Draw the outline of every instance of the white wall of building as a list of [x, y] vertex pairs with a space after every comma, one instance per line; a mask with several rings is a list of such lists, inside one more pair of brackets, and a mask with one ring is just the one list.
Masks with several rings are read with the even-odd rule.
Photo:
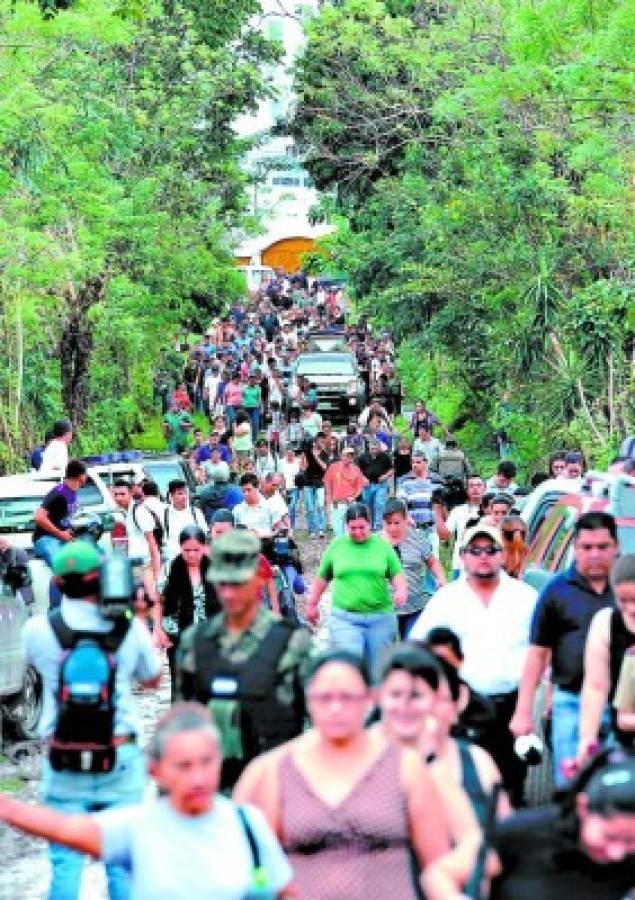
[[305, 43], [302, 18], [317, 9], [317, 0], [262, 0], [262, 12], [259, 18], [260, 28], [267, 37], [278, 41], [284, 46], [284, 57], [271, 73], [276, 93], [275, 99], [261, 102], [255, 114], [240, 117], [233, 126], [240, 136], [257, 139], [258, 143], [245, 157], [245, 168], [253, 177], [250, 200], [252, 211], [259, 216], [265, 233], [243, 241], [236, 255], [250, 258], [253, 265], [261, 264], [261, 251], [273, 243], [286, 237], [301, 237], [318, 238], [330, 230], [323, 225], [313, 226], [308, 219], [309, 210], [317, 203], [318, 197], [308, 174], [296, 157], [293, 141], [290, 137], [270, 136], [270, 129], [285, 117], [293, 100], [291, 66]]

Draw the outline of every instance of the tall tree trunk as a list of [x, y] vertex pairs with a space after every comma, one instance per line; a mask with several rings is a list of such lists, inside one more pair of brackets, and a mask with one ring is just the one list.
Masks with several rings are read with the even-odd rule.
[[73, 425], [74, 430], [80, 428], [85, 419], [89, 404], [90, 368], [93, 345], [93, 326], [88, 314], [92, 306], [101, 301], [105, 293], [107, 281], [104, 273], [85, 281], [78, 290], [71, 284], [65, 293], [69, 304], [69, 315], [61, 336], [59, 347], [61, 375], [62, 398], [66, 412]]

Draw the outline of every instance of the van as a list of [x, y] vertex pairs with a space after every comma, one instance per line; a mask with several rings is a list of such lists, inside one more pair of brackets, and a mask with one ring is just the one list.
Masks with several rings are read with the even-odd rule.
[[585, 476], [580, 487], [573, 491], [565, 490], [560, 493], [556, 492], [562, 481], [557, 479], [539, 486], [537, 498], [531, 497], [521, 514], [528, 527], [529, 550], [524, 579], [539, 590], [554, 575], [568, 568], [573, 560], [573, 535], [575, 523], [582, 514], [592, 511], [602, 511], [614, 516], [617, 524], [618, 540], [621, 554], [635, 553], [635, 478], [626, 475], [592, 471]]

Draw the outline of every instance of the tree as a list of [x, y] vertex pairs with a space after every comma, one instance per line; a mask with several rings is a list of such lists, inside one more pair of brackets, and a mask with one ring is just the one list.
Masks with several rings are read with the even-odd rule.
[[241, 284], [233, 265], [231, 233], [245, 218], [244, 178], [239, 165], [245, 148], [232, 129], [233, 120], [268, 92], [261, 69], [277, 55], [248, 22], [256, 6], [249, 0], [218, 0], [214, 7], [191, 0], [161, 4], [152, 0], [117, 0], [96, 4], [81, 0], [68, 5], [53, 3], [43, 12], [36, 3], [0, 1], [0, 223], [0, 270], [6, 355], [0, 366], [0, 459], [14, 459], [62, 410], [74, 420], [83, 448], [114, 446], [127, 438], [152, 403], [152, 372], [180, 324], [198, 309], [202, 320], [238, 294]]
[[[507, 3], [503, 0], [471, 0], [439, 4], [345, 0], [322, 9], [308, 27], [308, 46], [296, 69], [297, 106], [291, 127], [319, 189], [335, 192], [339, 224], [328, 245], [337, 266], [348, 272], [358, 305], [407, 341], [407, 370], [412, 386], [453, 411], [454, 424], [469, 423], [467, 434], [481, 443], [491, 435], [500, 397], [513, 396], [513, 435], [521, 455], [528, 463], [555, 446], [582, 445], [589, 454], [604, 458], [622, 430], [635, 426], [635, 392], [632, 267], [633, 254], [632, 145], [635, 70], [628, 55], [632, 22], [628, 3], [612, 0], [591, 6], [584, 0]], [[416, 345], [419, 365], [413, 365], [412, 347]]]

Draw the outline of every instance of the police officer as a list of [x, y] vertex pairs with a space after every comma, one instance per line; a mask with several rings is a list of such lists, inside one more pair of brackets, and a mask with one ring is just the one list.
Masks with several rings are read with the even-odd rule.
[[177, 657], [177, 689], [182, 699], [199, 701], [209, 705], [220, 732], [224, 759], [221, 777], [221, 788], [227, 790], [233, 786], [247, 763], [256, 756], [298, 735], [303, 727], [305, 715], [302, 680], [311, 650], [310, 633], [285, 619], [279, 619], [262, 606], [258, 570], [260, 543], [255, 534], [233, 528], [213, 542], [207, 577], [214, 582], [223, 611], [184, 632]]
[[[140, 723], [136, 713], [132, 690], [134, 681], [151, 688], [157, 686], [160, 679], [160, 663], [146, 626], [131, 614], [122, 619], [109, 619], [100, 600], [100, 579], [103, 557], [94, 545], [87, 541], [76, 540], [66, 543], [53, 558], [53, 572], [63, 596], [59, 610], [29, 619], [23, 629], [26, 660], [39, 671], [43, 684], [43, 708], [39, 732], [50, 749], [43, 763], [42, 791], [44, 802], [51, 807], [69, 812], [88, 813], [112, 807], [138, 803], [142, 800], [145, 781], [145, 761], [139, 742]], [[82, 754], [78, 765], [73, 765], [72, 752], [61, 759], [56, 745], [61, 708], [62, 680], [72, 674], [64, 664], [80, 636], [85, 642], [91, 638], [102, 644], [115, 660], [115, 688], [113, 694], [112, 744], [115, 762], [99, 771], [90, 764], [91, 750]], [[57, 844], [50, 844], [52, 871], [50, 898], [73, 900], [79, 896], [84, 855]], [[106, 866], [110, 900], [126, 900], [130, 895], [129, 875], [120, 865]], [[77, 739], [78, 746], [85, 736], [80, 733], [89, 713], [79, 709]], [[95, 681], [99, 673], [83, 671]], [[65, 734], [72, 742], [74, 735]]]

